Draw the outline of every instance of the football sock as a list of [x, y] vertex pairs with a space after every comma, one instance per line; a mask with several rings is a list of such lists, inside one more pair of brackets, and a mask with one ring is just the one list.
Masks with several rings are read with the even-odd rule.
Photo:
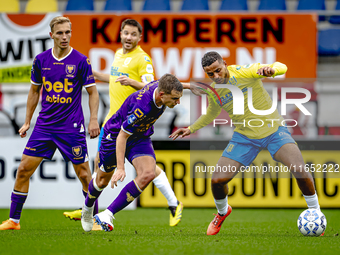
[[154, 185], [158, 188], [167, 200], [169, 206], [177, 206], [178, 202], [173, 190], [172, 189], [166, 175], [164, 171], [160, 171], [162, 172], [156, 177], [153, 180]]
[[219, 200], [214, 199], [215, 203], [217, 209], [219, 214], [222, 216], [226, 214], [228, 209], [228, 196], [225, 197], [227, 198], [221, 199], [217, 199]]
[[[95, 200], [94, 204], [94, 208], [93, 215], [97, 214], [98, 212], [98, 200], [99, 199]], [[83, 189], [82, 191], [85, 198], [86, 200], [87, 195], [87, 191], [86, 193]]]
[[[103, 189], [100, 189], [97, 185], [95, 181], [95, 179], [92, 179], [89, 184], [88, 191], [88, 193], [85, 200], [85, 205], [89, 207], [92, 207], [94, 203], [95, 203], [97, 199], [100, 195], [102, 193]], [[97, 213], [98, 211], [98, 203], [97, 205]]]
[[137, 183], [133, 180], [134, 181], [129, 182], [121, 191], [120, 193], [114, 201], [109, 205], [107, 209], [112, 212], [113, 215], [121, 210], [127, 206], [136, 198], [142, 193], [142, 190], [138, 187]]
[[307, 205], [309, 209], [315, 209], [320, 210], [320, 206], [319, 205], [317, 193], [314, 193], [316, 194], [310, 196], [304, 195], [304, 197], [306, 201]]
[[10, 213], [9, 215], [10, 219], [16, 223], [19, 223], [23, 206], [27, 197], [28, 193], [19, 192], [14, 190], [13, 191], [11, 197], [11, 202]]

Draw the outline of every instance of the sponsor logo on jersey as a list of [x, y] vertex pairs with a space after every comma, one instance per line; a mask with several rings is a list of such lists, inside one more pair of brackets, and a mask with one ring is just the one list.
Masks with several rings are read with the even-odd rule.
[[128, 119], [128, 124], [130, 124], [134, 122], [137, 118], [134, 114], [132, 114], [127, 117]]
[[153, 68], [151, 64], [148, 64], [146, 67], [146, 71], [149, 73], [153, 73]]
[[151, 62], [149, 58], [146, 56], [144, 56], [144, 60], [147, 62]]

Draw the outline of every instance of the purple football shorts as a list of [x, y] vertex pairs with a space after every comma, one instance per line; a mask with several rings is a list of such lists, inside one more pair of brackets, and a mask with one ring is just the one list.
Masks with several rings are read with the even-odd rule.
[[45, 132], [38, 130], [34, 130], [31, 135], [27, 144], [24, 150], [23, 154], [30, 156], [38, 157], [42, 157], [48, 159], [52, 159], [53, 156], [57, 148], [58, 148], [63, 157], [66, 161], [70, 161], [74, 164], [80, 164], [88, 161], [87, 147], [86, 142], [86, 136], [85, 132], [79, 133], [51, 133]]
[[[151, 139], [150, 137], [140, 137], [136, 138], [130, 137], [127, 142], [126, 147], [126, 151], [125, 156], [131, 164], [134, 158], [144, 156], [150, 156], [156, 159]], [[102, 139], [100, 148], [99, 153], [99, 160], [98, 165], [101, 170], [105, 172], [110, 172], [114, 171], [117, 165], [116, 154], [116, 137], [107, 139], [105, 136]]]

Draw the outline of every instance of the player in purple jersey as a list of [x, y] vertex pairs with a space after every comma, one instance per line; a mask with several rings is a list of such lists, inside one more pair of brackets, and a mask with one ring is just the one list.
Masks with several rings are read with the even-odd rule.
[[[117, 50], [115, 54], [115, 59], [112, 64], [111, 69], [111, 73], [102, 73], [94, 71], [94, 77], [98, 80], [109, 83], [110, 105], [110, 109], [104, 121], [98, 140], [98, 151], [95, 158], [95, 174], [99, 171], [98, 165], [99, 155], [99, 149], [104, 131], [104, 126], [106, 122], [121, 106], [129, 95], [141, 89], [150, 82], [154, 80], [152, 61], [147, 53], [143, 51], [139, 45], [143, 32], [143, 27], [135, 19], [125, 19], [121, 24], [121, 29], [120, 33], [122, 48]], [[170, 210], [169, 225], [176, 226], [181, 220], [183, 208], [183, 204], [178, 200], [174, 192], [164, 171], [158, 166], [156, 166], [156, 176], [153, 183], [166, 199]], [[62, 213], [68, 218], [77, 220], [81, 218], [81, 209]], [[182, 83], [183, 87], [189, 88], [190, 84]]]
[[28, 194], [30, 178], [44, 158], [51, 159], [57, 147], [66, 161], [71, 161], [78, 177], [82, 184], [84, 196], [86, 196], [91, 176], [88, 160], [86, 141], [86, 134], [81, 103], [82, 88], [85, 87], [89, 95], [90, 119], [88, 130], [91, 138], [97, 137], [100, 131], [97, 119], [99, 97], [92, 71], [91, 65], [87, 57], [78, 52], [69, 45], [71, 36], [71, 21], [65, 17], [55, 17], [50, 23], [51, 30], [50, 36], [54, 41], [53, 48], [39, 54], [34, 60], [31, 73], [31, 86], [28, 96], [25, 124], [19, 129], [20, 137], [25, 137], [30, 125], [31, 119], [39, 100], [40, 92], [42, 87], [42, 108], [31, 136], [25, 148], [17, 173], [13, 192], [11, 198], [10, 219], [0, 224], [0, 230], [20, 229], [20, 220], [22, 209]]
[[128, 97], [120, 108], [107, 122], [104, 127], [104, 133], [101, 144], [99, 154], [99, 170], [96, 177], [90, 181], [88, 192], [82, 212], [82, 226], [85, 231], [90, 231], [92, 228], [93, 213], [94, 203], [101, 193], [111, 180], [111, 187], [117, 186], [118, 180], [123, 181], [125, 177], [124, 161], [125, 157], [132, 163], [135, 168], [137, 173], [137, 177], [125, 186], [117, 197], [105, 211], [95, 215], [96, 222], [106, 231], [112, 231], [113, 227], [112, 221], [113, 215], [124, 208], [140, 195], [141, 193], [155, 177], [155, 172], [156, 164], [155, 155], [150, 136], [153, 134], [153, 125], [162, 114], [167, 107], [172, 108], [179, 103], [181, 97], [183, 92], [183, 87], [176, 77], [170, 74], [166, 74], [161, 77], [159, 81], [155, 81], [148, 84], [143, 89], [132, 94]]

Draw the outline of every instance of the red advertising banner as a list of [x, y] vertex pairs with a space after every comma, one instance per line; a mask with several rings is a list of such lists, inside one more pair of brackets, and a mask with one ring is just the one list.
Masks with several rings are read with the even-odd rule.
[[[270, 63], [277, 61], [287, 64], [289, 70], [286, 77], [291, 78], [316, 78], [317, 56], [317, 16], [309, 14], [232, 14], [221, 13], [219, 14], [166, 14], [133, 14], [115, 15], [111, 14], [81, 15], [66, 15], [72, 20], [73, 38], [71, 44], [77, 49], [89, 56], [95, 69], [104, 70], [112, 63], [107, 61], [113, 59], [113, 52], [121, 47], [119, 35], [121, 21], [127, 18], [137, 19], [143, 27], [143, 36], [139, 44], [152, 58], [157, 78], [166, 73], [173, 73], [182, 81], [192, 78], [203, 78], [204, 74], [200, 64], [201, 58], [206, 51], [214, 50], [219, 52], [224, 58], [228, 64]], [[297, 24], [304, 29], [296, 29]]]
[[[139, 44], [152, 58], [157, 79], [165, 73], [174, 73], [181, 81], [187, 81], [191, 78], [204, 78], [204, 73], [201, 67], [201, 58], [205, 52], [214, 50], [220, 53], [229, 65], [234, 64], [242, 65], [259, 62], [264, 64], [279, 61], [288, 65], [287, 78], [315, 78], [317, 63], [317, 16], [313, 14], [235, 14], [228, 13], [210, 14], [124, 14], [118, 15], [114, 13], [96, 14], [69, 14], [64, 14], [72, 20], [72, 33], [71, 45], [89, 57], [95, 70], [109, 72], [110, 67], [116, 50], [121, 47], [119, 32], [121, 22], [127, 18], [133, 18], [139, 21], [143, 27], [142, 39]], [[49, 36], [49, 21], [55, 16], [62, 15], [62, 13], [50, 13], [45, 15], [11, 14], [1, 13], [0, 18], [0, 27], [3, 35], [0, 41], [0, 82], [29, 82], [30, 69], [34, 56], [46, 49], [52, 47], [53, 43]], [[297, 30], [297, 23], [301, 29]]]

